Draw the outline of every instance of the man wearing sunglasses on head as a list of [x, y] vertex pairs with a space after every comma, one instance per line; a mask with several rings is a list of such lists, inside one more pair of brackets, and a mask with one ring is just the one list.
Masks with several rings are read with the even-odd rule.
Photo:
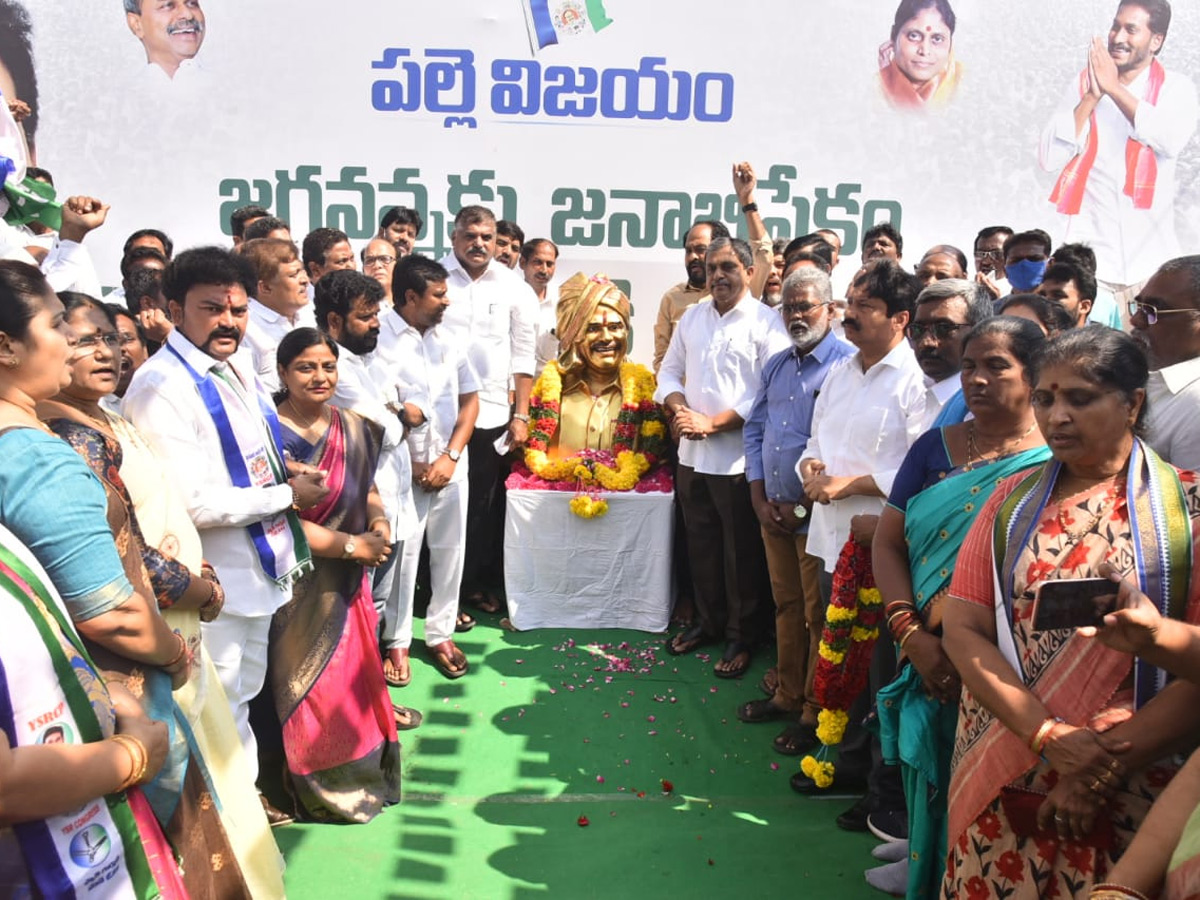
[[1200, 467], [1200, 314], [1200, 256], [1192, 255], [1169, 260], [1158, 269], [1128, 306], [1132, 336], [1148, 353], [1151, 371], [1147, 387], [1147, 440], [1152, 448], [1176, 467], [1190, 469]]

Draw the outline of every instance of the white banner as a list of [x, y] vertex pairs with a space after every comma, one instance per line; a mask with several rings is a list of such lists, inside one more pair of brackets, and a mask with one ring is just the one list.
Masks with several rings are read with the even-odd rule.
[[[840, 0], [836, 3], [691, 0], [500, 0], [487, 4], [462, 0], [356, 0], [338, 5], [292, 0], [145, 0], [141, 16], [127, 16], [118, 0], [28, 0], [39, 91], [36, 154], [65, 193], [91, 193], [113, 204], [108, 225], [88, 238], [104, 283], [116, 284], [121, 243], [131, 230], [152, 225], [168, 231], [179, 246], [227, 240], [229, 212], [256, 201], [288, 220], [297, 239], [317, 224], [343, 228], [360, 249], [389, 205], [416, 206], [427, 221], [417, 249], [439, 256], [447, 252], [449, 220], [460, 205], [479, 202], [561, 247], [559, 274], [601, 271], [630, 284], [637, 328], [636, 358], [650, 359], [650, 327], [663, 291], [683, 279], [682, 237], [693, 219], [716, 217], [743, 227], [729, 172], [734, 160], [750, 160], [761, 179], [756, 199], [772, 233], [786, 238], [827, 226], [842, 232], [848, 256], [837, 283], [848, 279], [864, 228], [886, 219], [898, 223], [906, 239], [904, 261], [914, 264], [933, 243], [953, 243], [970, 255], [974, 233], [983, 226], [1043, 227], [1060, 239], [1064, 223], [1048, 199], [1058, 173], [1038, 166], [1039, 135], [1083, 67], [1092, 36], [1107, 37], [1117, 0], [953, 0], [952, 86], [917, 111], [892, 108], [881, 89], [881, 64], [887, 63], [895, 5], [879, 0]], [[1178, 2], [1160, 59], [1170, 76], [1200, 81], [1200, 5]], [[1176, 222], [1183, 249], [1200, 250], [1200, 156], [1194, 136], [1178, 158]], [[154, 52], [196, 51], [172, 79], [148, 59], [134, 19]], [[537, 50], [538, 16], [557, 17], [556, 42]], [[204, 28], [165, 28], [199, 6]]]

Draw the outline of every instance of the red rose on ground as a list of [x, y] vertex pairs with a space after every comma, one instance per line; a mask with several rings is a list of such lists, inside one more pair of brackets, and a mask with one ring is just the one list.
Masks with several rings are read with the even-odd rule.
[[590, 823], [588, 817], [585, 815], [580, 815], [577, 820], [577, 825], [581, 827], [587, 827]]
[[1006, 880], [1016, 883], [1023, 881], [1024, 877], [1024, 859], [1016, 850], [1009, 850], [1002, 854], [996, 862], [996, 868]]

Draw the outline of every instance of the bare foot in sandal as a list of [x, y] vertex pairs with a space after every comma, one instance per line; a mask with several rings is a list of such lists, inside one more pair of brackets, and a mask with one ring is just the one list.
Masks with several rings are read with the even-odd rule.
[[391, 687], [406, 687], [411, 681], [411, 671], [408, 648], [394, 648], [389, 650], [383, 660], [383, 668], [385, 680]]
[[466, 674], [470, 665], [465, 656], [452, 640], [448, 640], [428, 647], [433, 665], [448, 679], [456, 679]]

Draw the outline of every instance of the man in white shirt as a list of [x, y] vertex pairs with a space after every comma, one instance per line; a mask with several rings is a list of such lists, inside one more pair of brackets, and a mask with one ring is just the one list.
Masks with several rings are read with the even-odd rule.
[[383, 309], [393, 306], [392, 287], [393, 271], [398, 257], [395, 245], [383, 238], [376, 237], [370, 240], [361, 253], [362, 269], [363, 273], [377, 280], [383, 289], [384, 295], [381, 304]]
[[466, 536], [468, 481], [468, 444], [479, 411], [478, 382], [460, 346], [442, 333], [441, 324], [449, 304], [446, 270], [439, 263], [420, 255], [409, 255], [396, 264], [394, 283], [395, 309], [389, 313], [401, 320], [381, 340], [380, 355], [395, 361], [401, 381], [411, 386], [424, 401], [427, 413], [421, 425], [409, 432], [407, 440], [413, 463], [414, 501], [418, 525], [405, 545], [400, 566], [402, 607], [398, 639], [406, 649], [411, 645], [413, 605], [418, 565], [423, 543], [428, 543], [431, 593], [425, 624], [425, 642], [435, 666], [449, 679], [460, 677], [469, 667], [465, 656], [452, 640], [456, 629]]
[[520, 252], [519, 267], [525, 281], [535, 293], [538, 301], [538, 308], [535, 326], [536, 377], [548, 362], [558, 357], [559, 344], [556, 330], [557, 319], [558, 289], [553, 284], [559, 252], [558, 247], [551, 240], [538, 238], [531, 240], [523, 245]]
[[1175, 258], [1161, 266], [1143, 287], [1131, 308], [1132, 335], [1148, 352], [1151, 370], [1147, 388], [1147, 441], [1160, 455], [1179, 468], [1200, 470], [1200, 255]]
[[165, 465], [171, 469], [201, 538], [205, 558], [217, 571], [228, 598], [220, 617], [202, 627], [204, 640], [228, 698], [251, 766], [257, 767], [257, 747], [248, 722], [248, 702], [260, 692], [266, 674], [268, 634], [273, 613], [290, 599], [292, 582], [312, 564], [295, 511], [315, 506], [328, 492], [322, 474], [313, 470], [287, 477], [278, 440], [278, 421], [245, 356], [237, 354], [248, 316], [248, 291], [256, 286], [254, 273], [245, 260], [220, 247], [203, 247], [183, 252], [167, 270], [164, 287], [175, 325], [164, 347], [138, 370], [124, 397], [123, 412], [146, 436]]
[[1005, 241], [1014, 234], [1013, 228], [1002, 225], [984, 227], [977, 233], [973, 247], [973, 255], [976, 272], [974, 281], [986, 289], [994, 301], [1012, 291], [1005, 275], [1003, 248]]
[[1169, 28], [1172, 10], [1166, 0], [1121, 0], [1106, 41], [1094, 37], [1082, 73], [1072, 77], [1053, 116], [1041, 135], [1039, 158], [1044, 171], [1062, 170], [1049, 200], [1067, 217], [1065, 241], [1086, 241], [1094, 248], [1098, 261], [1097, 278], [1116, 294], [1118, 305], [1130, 298], [1124, 294], [1147, 278], [1161, 259], [1176, 256], [1181, 250], [1175, 228], [1176, 166], [1178, 157], [1197, 127], [1198, 106], [1195, 85], [1179, 71], [1167, 71], [1157, 60]]
[[347, 235], [338, 229], [320, 227], [308, 232], [302, 243], [302, 258], [310, 283], [315, 286], [326, 273], [341, 269], [356, 270], [355, 257]]
[[681, 655], [711, 641], [726, 640], [725, 653], [713, 670], [718, 677], [736, 678], [748, 669], [759, 632], [760, 604], [771, 596], [761, 535], [746, 479], [743, 425], [752, 408], [764, 365], [770, 357], [792, 345], [778, 312], [752, 298], [749, 288], [753, 270], [752, 250], [744, 239], [717, 238], [707, 246], [706, 271], [711, 298], [688, 309], [679, 321], [662, 362], [655, 400], [663, 404], [671, 418], [671, 432], [680, 445], [676, 490], [682, 507], [692, 571], [697, 621], [667, 643], [668, 652]]
[[925, 430], [934, 425], [956, 424], [965, 420], [968, 413], [962, 392], [960, 375], [963, 338], [975, 324], [993, 315], [993, 303], [990, 293], [978, 283], [958, 278], [947, 278], [932, 283], [922, 289], [916, 300], [916, 311], [912, 322], [908, 325], [907, 334], [926, 382]]
[[236, 251], [254, 266], [257, 277], [256, 290], [249, 302], [249, 318], [244, 343], [252, 356], [256, 373], [269, 392], [281, 389], [275, 353], [282, 338], [296, 328], [315, 324], [308, 293], [309, 281], [303, 265], [298, 257], [294, 244], [289, 241], [262, 237], [243, 242]]
[[[466, 349], [468, 359], [479, 380], [479, 415], [469, 445], [470, 458], [467, 536], [462, 591], [468, 601], [487, 612], [500, 611], [498, 593], [503, 583], [502, 547], [505, 512], [504, 480], [508, 469], [496, 447], [498, 439], [515, 449], [523, 446], [527, 438], [529, 401], [535, 367], [535, 341], [536, 297], [518, 274], [493, 260], [497, 225], [493, 212], [480, 206], [466, 206], [457, 213], [452, 238], [452, 252], [440, 261], [447, 271], [447, 285], [451, 302], [440, 327], [446, 337]], [[514, 395], [510, 405], [509, 386], [511, 376]]]
[[[807, 497], [813, 501], [807, 552], [822, 559], [825, 569], [820, 581], [823, 602], [828, 605], [832, 588], [832, 576], [842, 548], [850, 538], [869, 546], [886, 498], [909, 447], [923, 431], [926, 396], [925, 376], [904, 334], [913, 315], [920, 282], [891, 259], [882, 258], [868, 264], [851, 283], [844, 322], [846, 338], [858, 348], [858, 353], [826, 379], [814, 408], [812, 434], [797, 467]], [[864, 731], [859, 728], [843, 742], [836, 779], [842, 788], [861, 785], [871, 771], [871, 798], [858, 803], [837, 819], [840, 828], [867, 831], [867, 813], [893, 813], [905, 810], [903, 790], [896, 767], [882, 767], [877, 738], [873, 743]], [[877, 690], [894, 676], [897, 656], [889, 641], [879, 641], [872, 661], [870, 685], [851, 712], [851, 721], [862, 721]], [[797, 792], [808, 793], [812, 783], [801, 774], [791, 781]]]
[[408, 647], [398, 637], [403, 619], [401, 581], [397, 572], [404, 545], [417, 525], [411, 487], [412, 475], [410, 455], [404, 439], [404, 426], [412, 422], [403, 405], [408, 396], [392, 367], [380, 366], [375, 353], [379, 341], [382, 289], [376, 280], [357, 272], [344, 270], [327, 273], [316, 286], [314, 305], [319, 327], [339, 345], [338, 384], [331, 402], [376, 422], [385, 431], [375, 482], [388, 516], [393, 548], [388, 560], [374, 571], [373, 596], [379, 619], [385, 678], [396, 687], [409, 683]]

